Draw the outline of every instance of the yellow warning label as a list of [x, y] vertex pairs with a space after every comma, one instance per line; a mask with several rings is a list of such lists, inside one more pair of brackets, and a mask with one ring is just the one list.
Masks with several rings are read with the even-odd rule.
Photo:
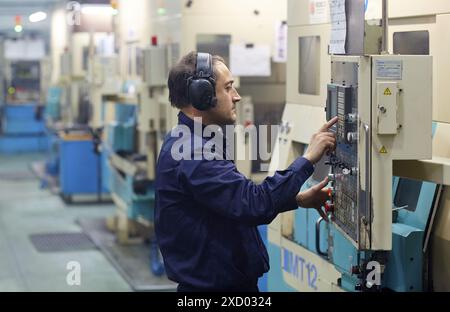
[[389, 88], [386, 88], [384, 92], [385, 97], [386, 96], [388, 96], [392, 95], [392, 94]]
[[379, 153], [384, 154], [388, 153], [387, 152], [386, 148], [383, 146], [382, 147], [379, 152]]

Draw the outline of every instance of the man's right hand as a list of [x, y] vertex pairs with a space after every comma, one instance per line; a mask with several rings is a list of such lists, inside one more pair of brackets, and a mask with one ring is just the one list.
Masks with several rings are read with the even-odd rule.
[[324, 154], [329, 151], [334, 150], [336, 145], [336, 141], [335, 134], [329, 131], [329, 128], [333, 126], [337, 121], [339, 117], [335, 117], [329, 121], [322, 126], [317, 133], [312, 136], [310, 143], [304, 156], [307, 159], [313, 164], [317, 163], [321, 159]]

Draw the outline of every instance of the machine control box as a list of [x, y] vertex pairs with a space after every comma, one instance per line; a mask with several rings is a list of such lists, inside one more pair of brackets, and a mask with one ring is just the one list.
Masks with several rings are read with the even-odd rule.
[[393, 160], [423, 159], [429, 157], [431, 149], [432, 59], [427, 56], [414, 56], [374, 55], [372, 56], [333, 56], [331, 64], [331, 81], [327, 86], [326, 116], [328, 120], [336, 116], [339, 120], [331, 130], [336, 133], [336, 149], [328, 154], [328, 162], [330, 169], [329, 179], [333, 190], [330, 201], [327, 205], [333, 222], [359, 250], [389, 250], [392, 245], [392, 182]]

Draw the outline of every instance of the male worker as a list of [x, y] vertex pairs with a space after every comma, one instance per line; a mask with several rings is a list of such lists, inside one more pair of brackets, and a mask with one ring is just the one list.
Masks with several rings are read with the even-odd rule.
[[[169, 98], [172, 105], [180, 109], [178, 125], [165, 138], [157, 164], [156, 179], [155, 232], [164, 261], [168, 278], [178, 283], [178, 291], [258, 291], [257, 281], [269, 268], [268, 254], [257, 230], [256, 226], [270, 223], [279, 213], [301, 207], [316, 208], [322, 216], [327, 217], [321, 208], [327, 199], [326, 180], [305, 192], [299, 193], [301, 186], [314, 171], [313, 165], [320, 160], [324, 153], [335, 148], [335, 136], [327, 130], [337, 121], [332, 119], [314, 135], [304, 156], [297, 159], [285, 170], [277, 172], [257, 185], [237, 171], [234, 163], [226, 157], [226, 149], [217, 148], [208, 152], [203, 148], [211, 138], [198, 133], [194, 133], [194, 129], [203, 129], [210, 125], [224, 126], [234, 124], [236, 120], [236, 105], [241, 99], [233, 84], [233, 78], [222, 57], [192, 52], [182, 58], [170, 71], [168, 80]], [[182, 127], [193, 135], [180, 137]]]

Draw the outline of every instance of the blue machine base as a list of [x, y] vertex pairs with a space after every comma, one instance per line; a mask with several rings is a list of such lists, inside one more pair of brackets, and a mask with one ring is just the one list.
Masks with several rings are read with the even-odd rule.
[[59, 178], [62, 196], [90, 194], [106, 193], [108, 190], [102, 188], [100, 183], [100, 190], [99, 187], [99, 178], [101, 163], [103, 161], [102, 157], [94, 152], [94, 145], [92, 141], [86, 140], [77, 141], [77, 140], [69, 141], [61, 140], [59, 147], [59, 157], [60, 161], [59, 168]]
[[4, 123], [3, 128], [3, 133], [7, 135], [39, 135], [44, 134], [46, 130], [45, 125], [43, 121], [29, 120], [10, 120]]
[[20, 153], [41, 152], [45, 152], [49, 150], [50, 142], [48, 136], [44, 135], [38, 136], [0, 136], [0, 153], [11, 154]]

